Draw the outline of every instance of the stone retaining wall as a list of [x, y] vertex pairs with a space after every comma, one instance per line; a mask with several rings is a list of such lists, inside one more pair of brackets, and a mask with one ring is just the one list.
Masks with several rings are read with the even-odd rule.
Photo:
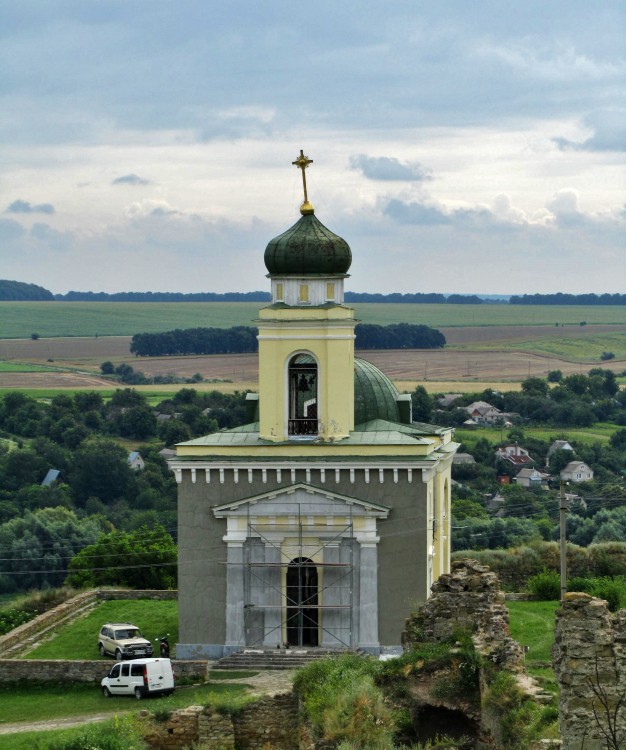
[[157, 721], [146, 713], [147, 726], [143, 738], [152, 750], [179, 750], [196, 743], [206, 750], [231, 750], [236, 747], [240, 750], [298, 750], [300, 733], [297, 698], [292, 692], [262, 699], [246, 706], [240, 711], [231, 715], [221, 713], [210, 707], [192, 706], [175, 712], [165, 721]]
[[[106, 661], [76, 660], [72, 661], [58, 660], [42, 660], [6, 659], [0, 661], [0, 683], [13, 682], [17, 681], [69, 683], [81, 682], [85, 683], [98, 682], [107, 675], [115, 662], [111, 660]], [[207, 661], [172, 660], [175, 674], [177, 679], [191, 677], [204, 682], [207, 678]]]
[[[612, 615], [606, 602], [583, 593], [566, 593], [558, 611], [553, 652], [553, 663], [560, 687], [559, 711], [563, 750], [604, 750], [608, 747], [626, 747], [626, 609]], [[607, 732], [614, 730], [617, 744], [607, 744]], [[617, 702], [622, 699], [621, 709]]]

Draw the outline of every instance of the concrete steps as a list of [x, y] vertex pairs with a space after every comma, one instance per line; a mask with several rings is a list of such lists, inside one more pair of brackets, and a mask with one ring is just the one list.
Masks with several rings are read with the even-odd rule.
[[302, 648], [278, 649], [256, 649], [248, 648], [222, 658], [213, 664], [211, 669], [222, 670], [285, 670], [298, 669], [318, 659], [330, 656], [336, 656], [347, 652], [347, 649]]

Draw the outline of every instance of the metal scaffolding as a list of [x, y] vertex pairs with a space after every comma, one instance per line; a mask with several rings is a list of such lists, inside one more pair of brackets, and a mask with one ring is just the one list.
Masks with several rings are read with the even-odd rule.
[[[355, 543], [352, 510], [342, 506], [339, 515], [347, 522], [331, 526], [313, 523], [309, 512], [303, 522], [300, 504], [294, 503], [289, 522], [271, 524], [254, 522], [248, 506], [247, 538], [244, 549], [244, 638], [246, 647], [279, 644], [310, 647], [329, 645], [339, 648], [355, 648], [354, 595], [354, 569]], [[288, 545], [289, 553], [283, 549], [283, 540], [271, 539], [277, 530], [289, 535], [294, 532], [297, 542]], [[331, 547], [339, 547], [338, 558], [347, 557], [347, 561], [327, 562], [325, 551]], [[263, 560], [255, 560], [255, 549], [262, 549]], [[322, 516], [329, 517], [329, 509], [326, 503]], [[322, 562], [313, 561], [321, 552]], [[311, 544], [310, 537], [316, 538], [316, 542]]]

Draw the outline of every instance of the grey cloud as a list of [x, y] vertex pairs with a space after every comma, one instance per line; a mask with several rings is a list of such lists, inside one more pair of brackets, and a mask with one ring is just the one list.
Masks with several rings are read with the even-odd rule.
[[584, 118], [583, 123], [588, 127], [593, 128], [594, 135], [582, 142], [577, 142], [561, 137], [552, 138], [553, 142], [562, 150], [593, 151], [626, 151], [626, 110], [614, 108], [597, 111]]
[[168, 210], [161, 207], [157, 207], [150, 212], [150, 216], [161, 216], [159, 217], [166, 216], [177, 215], [182, 213], [178, 211], [173, 209]]
[[3, 220], [0, 220], [0, 239], [6, 241], [11, 241], [22, 237], [25, 233], [24, 228], [16, 221], [12, 219], [7, 219]]
[[32, 225], [30, 232], [30, 236], [39, 242], [43, 243], [50, 248], [57, 251], [66, 250], [73, 243], [73, 237], [72, 233], [59, 231], [51, 227], [45, 223], [38, 222]]
[[418, 162], [404, 162], [392, 157], [371, 157], [364, 154], [350, 156], [349, 163], [351, 169], [361, 171], [368, 179], [384, 181], [415, 181], [420, 182], [433, 179], [431, 171]]
[[9, 205], [5, 211], [7, 213], [17, 213], [30, 214], [34, 213], [53, 214], [55, 213], [55, 209], [53, 205], [48, 203], [44, 204], [33, 205], [30, 202], [19, 199]]
[[150, 181], [137, 175], [132, 173], [119, 177], [113, 180], [111, 184], [114, 185], [145, 185], [150, 184]]
[[424, 204], [416, 202], [406, 203], [398, 199], [390, 199], [383, 210], [383, 213], [393, 219], [403, 224], [442, 225], [451, 223], [450, 217], [438, 206]]

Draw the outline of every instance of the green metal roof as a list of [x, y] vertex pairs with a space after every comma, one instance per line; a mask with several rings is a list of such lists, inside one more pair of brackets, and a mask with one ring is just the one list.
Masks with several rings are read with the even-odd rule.
[[[427, 445], [433, 442], [416, 431], [411, 431], [409, 426], [378, 419], [358, 426], [350, 435], [334, 445]], [[275, 446], [288, 444], [293, 445], [292, 441], [285, 441], [281, 443], [262, 439], [259, 435], [259, 423], [252, 423], [241, 427], [222, 431], [177, 444], [181, 446], [214, 446], [235, 445], [241, 446], [252, 445], [260, 445]], [[312, 441], [308, 443], [298, 443], [298, 445], [327, 445], [321, 441]]]
[[312, 213], [302, 216], [295, 225], [269, 242], [266, 248], [264, 258], [266, 267], [270, 274], [275, 275], [293, 274], [298, 275], [312, 275], [345, 274], [351, 266], [351, 249], [346, 241], [329, 230]]
[[355, 424], [365, 423], [378, 418], [392, 422], [401, 422], [397, 403], [398, 391], [388, 377], [372, 364], [363, 359], [355, 358], [354, 369], [354, 394]]

